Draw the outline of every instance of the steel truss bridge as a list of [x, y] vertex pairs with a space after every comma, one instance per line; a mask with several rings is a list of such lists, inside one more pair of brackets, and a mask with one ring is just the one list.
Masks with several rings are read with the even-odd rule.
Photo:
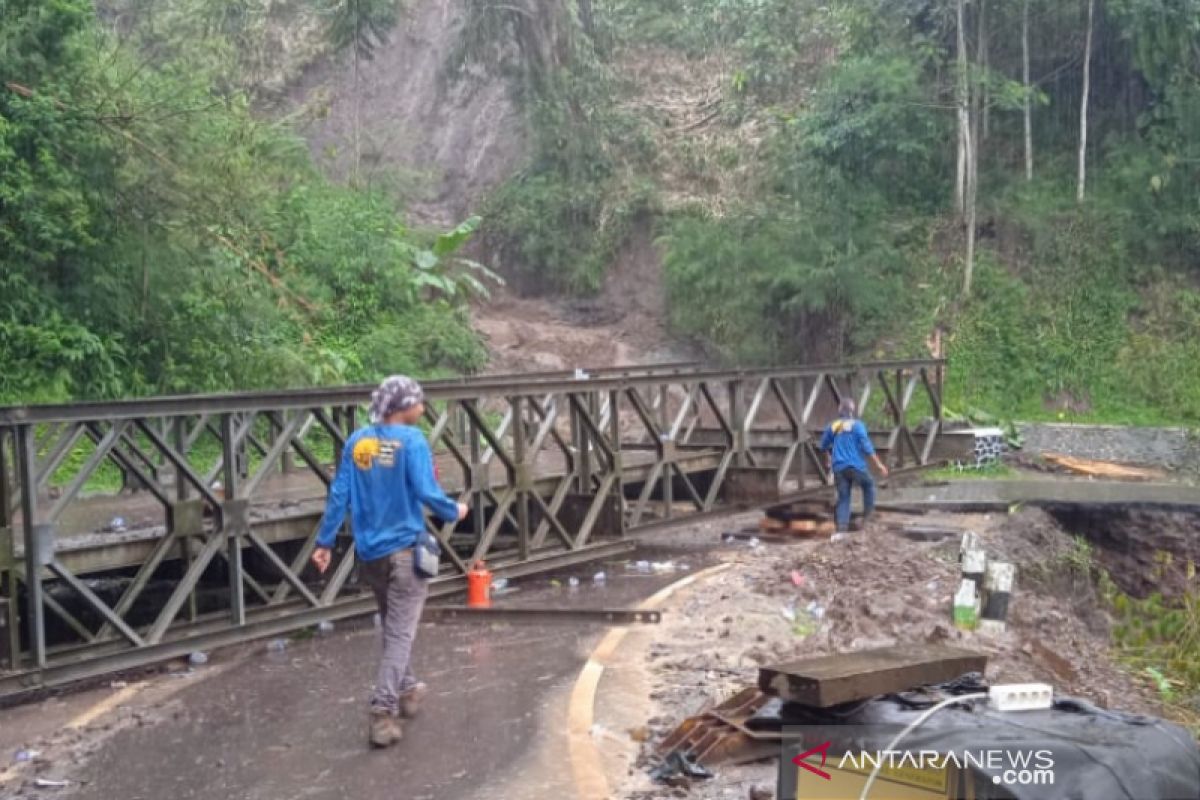
[[[370, 386], [0, 408], [0, 698], [208, 649], [372, 611], [374, 601], [358, 585], [348, 530], [340, 537], [333, 567], [322, 577], [308, 564], [326, 491], [346, 437], [364, 421]], [[471, 378], [427, 383], [427, 431], [443, 485], [473, 510], [464, 523], [429, 527], [445, 546], [443, 573], [431, 589], [435, 595], [461, 590], [470, 565], [482, 559], [498, 574], [527, 575], [631, 550], [635, 534], [683, 520], [791, 499], [829, 484], [816, 439], [843, 396], [857, 399], [883, 457], [895, 468], [926, 466], [941, 457], [943, 363], [938, 359], [731, 371], [686, 364]]]

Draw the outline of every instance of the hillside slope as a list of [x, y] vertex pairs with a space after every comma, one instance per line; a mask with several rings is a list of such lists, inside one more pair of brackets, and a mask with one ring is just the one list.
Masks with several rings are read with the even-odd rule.
[[348, 52], [311, 67], [292, 92], [292, 100], [304, 116], [303, 131], [317, 159], [342, 178], [351, 173], [356, 119], [360, 122], [363, 178], [395, 187], [416, 222], [447, 227], [473, 212], [488, 192], [518, 169], [526, 154], [524, 117], [514, 104], [508, 84], [502, 77], [476, 71], [460, 81], [448, 81], [444, 72], [460, 31], [465, 0], [415, 0], [404, 7], [399, 24], [370, 60], [360, 61], [356, 78], [354, 56]]

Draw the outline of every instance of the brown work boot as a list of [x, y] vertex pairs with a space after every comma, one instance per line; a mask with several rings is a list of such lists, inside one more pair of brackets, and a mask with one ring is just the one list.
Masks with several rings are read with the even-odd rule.
[[418, 682], [412, 686], [409, 690], [401, 694], [399, 700], [400, 715], [404, 718], [409, 719], [415, 718], [418, 714], [424, 698], [428, 692], [428, 686], [423, 682]]
[[369, 734], [370, 745], [375, 748], [385, 748], [396, 744], [402, 737], [402, 730], [401, 723], [395, 715], [385, 711], [372, 710], [371, 714]]

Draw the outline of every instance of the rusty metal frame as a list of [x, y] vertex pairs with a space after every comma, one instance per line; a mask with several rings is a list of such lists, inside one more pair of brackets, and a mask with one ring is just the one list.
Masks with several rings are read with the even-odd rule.
[[[0, 694], [160, 657], [183, 641], [233, 641], [339, 614], [364, 604], [347, 535], [331, 572], [319, 577], [308, 565], [326, 490], [345, 441], [362, 418], [367, 386], [334, 389], [165, 398], [96, 404], [0, 408], [0, 589], [14, 664], [0, 664]], [[496, 569], [552, 568], [631, 545], [630, 536], [678, 520], [747, 505], [733, 476], [757, 478], [780, 496], [812, 490], [830, 482], [817, 447], [820, 426], [846, 392], [884, 411], [891, 427], [874, 433], [885, 457], [895, 466], [928, 464], [941, 428], [942, 361], [924, 360], [729, 371], [676, 365], [491, 377], [427, 383], [427, 434], [448, 491], [473, 509], [466, 524], [427, 523], [447, 552], [441, 584], [457, 586], [475, 561], [485, 560]], [[104, 530], [97, 516], [118, 508], [133, 518], [128, 531]], [[95, 478], [106, 463], [120, 472], [121, 489], [97, 485]], [[908, 419], [922, 400], [928, 423], [915, 430]], [[109, 578], [117, 589], [96, 588], [96, 578]]]

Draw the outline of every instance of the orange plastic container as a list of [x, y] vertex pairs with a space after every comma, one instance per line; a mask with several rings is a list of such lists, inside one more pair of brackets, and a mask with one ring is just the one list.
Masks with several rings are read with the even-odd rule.
[[491, 572], [487, 570], [484, 562], [476, 562], [467, 575], [467, 606], [474, 608], [490, 608], [490, 590], [493, 576]]

